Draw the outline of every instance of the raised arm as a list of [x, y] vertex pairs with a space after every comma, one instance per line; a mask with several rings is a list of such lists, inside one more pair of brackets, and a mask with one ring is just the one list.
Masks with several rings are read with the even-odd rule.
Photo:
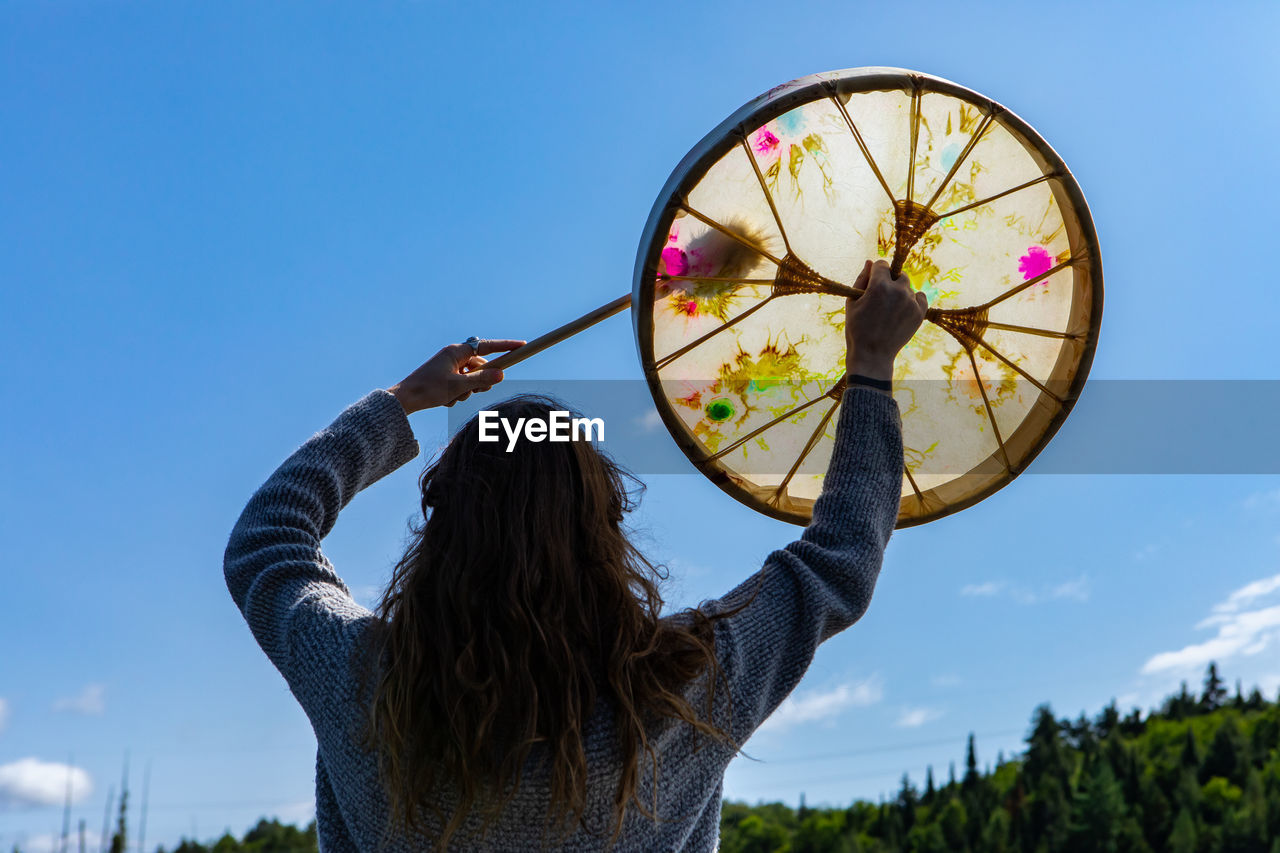
[[503, 351], [519, 345], [520, 341], [485, 341], [476, 348], [461, 344], [447, 347], [389, 390], [375, 390], [345, 410], [330, 426], [313, 436], [285, 461], [253, 495], [233, 529], [224, 556], [224, 574], [229, 591], [265, 653], [298, 694], [303, 684], [337, 661], [358, 621], [370, 615], [355, 602], [319, 545], [332, 529], [339, 513], [357, 493], [416, 456], [419, 449], [406, 415], [421, 409], [453, 403], [502, 380], [501, 371], [483, 368], [481, 353]]
[[887, 262], [868, 263], [855, 286], [865, 293], [847, 304], [847, 373], [850, 383], [842, 398], [832, 458], [810, 523], [800, 539], [769, 555], [762, 570], [711, 606], [719, 613], [742, 607], [741, 611], [716, 623], [717, 653], [729, 681], [733, 712], [732, 735], [741, 744], [772, 713], [801, 680], [820, 643], [853, 624], [866, 611], [899, 510], [904, 459], [899, 411], [888, 390], [896, 355], [920, 326], [927, 306], [924, 295], [911, 290], [907, 277], [891, 279]]
[[312, 437], [287, 459], [253, 495], [233, 529], [224, 556], [224, 573], [229, 591], [265, 653], [288, 680], [296, 667], [291, 653], [294, 638], [368, 614], [354, 602], [321, 548], [321, 540], [332, 530], [339, 513], [357, 493], [416, 456], [419, 448], [400, 403], [386, 390], [376, 390], [348, 408], [329, 426]]

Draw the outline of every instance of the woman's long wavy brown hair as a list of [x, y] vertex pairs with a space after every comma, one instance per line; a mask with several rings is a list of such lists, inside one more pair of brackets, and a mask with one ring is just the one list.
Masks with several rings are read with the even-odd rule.
[[[444, 826], [436, 847], [442, 851], [474, 810], [486, 831], [518, 790], [533, 746], [543, 745], [550, 768], [550, 810], [547, 827], [559, 836], [584, 827], [588, 771], [582, 735], [597, 700], [604, 693], [616, 707], [622, 775], [614, 800], [612, 839], [618, 839], [627, 805], [656, 820], [656, 777], [652, 807], [638, 795], [641, 756], [657, 759], [648, 736], [655, 721], [671, 718], [736, 749], [725, 729], [713, 722], [713, 698], [721, 675], [715, 659], [713, 622], [731, 614], [707, 615], [699, 609], [678, 620], [661, 620], [660, 571], [626, 537], [622, 519], [635, 506], [634, 479], [588, 441], [520, 443], [508, 453], [505, 433], [499, 443], [479, 442], [479, 421], [474, 417], [460, 430], [420, 478], [424, 520], [394, 570], [369, 637], [364, 672], [373, 689], [363, 745], [378, 752], [381, 777], [392, 810], [388, 831], [420, 831], [425, 808]], [[521, 396], [493, 407], [503, 419], [540, 418], [567, 407], [546, 397]], [[681, 692], [700, 675], [706, 678], [706, 707], [700, 715]], [[450, 816], [431, 804], [443, 784], [456, 788], [460, 807]]]

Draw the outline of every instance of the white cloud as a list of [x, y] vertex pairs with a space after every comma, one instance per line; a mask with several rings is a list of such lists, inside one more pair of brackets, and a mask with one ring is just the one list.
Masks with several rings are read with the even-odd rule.
[[923, 708], [906, 708], [895, 723], [897, 727], [916, 728], [941, 717], [943, 712], [937, 709]]
[[1252, 510], [1267, 510], [1280, 508], [1280, 489], [1275, 489], [1267, 491], [1255, 493], [1245, 498], [1242, 504], [1245, 509]]
[[992, 597], [1006, 595], [1015, 602], [1022, 605], [1032, 605], [1054, 600], [1069, 600], [1084, 602], [1089, 599], [1090, 586], [1088, 577], [1082, 574], [1079, 578], [1036, 590], [1023, 586], [1000, 581], [988, 581], [983, 583], [965, 585], [960, 591], [961, 595], [967, 597]]
[[787, 698], [761, 726], [759, 730], [782, 731], [796, 725], [832, 717], [851, 707], [863, 707], [879, 703], [883, 697], [883, 689], [879, 677], [873, 677], [864, 681], [842, 684], [830, 690], [798, 692]]
[[1049, 597], [1053, 599], [1067, 599], [1081, 602], [1085, 602], [1089, 599], [1090, 589], [1088, 578], [1083, 575], [1078, 579], [1057, 585], [1050, 592]]
[[87, 715], [102, 715], [105, 710], [105, 686], [100, 684], [89, 684], [76, 696], [60, 698], [53, 703], [53, 711], [67, 711]]
[[69, 783], [72, 790], [72, 802], [78, 802], [91, 793], [93, 789], [90, 777], [83, 769], [55, 762], [44, 762], [34, 758], [27, 758], [0, 766], [0, 806], [23, 807], [58, 805], [64, 803]]
[[1232, 592], [1227, 599], [1213, 607], [1213, 613], [1218, 614], [1229, 614], [1237, 611], [1244, 606], [1275, 591], [1280, 588], [1280, 573], [1271, 577], [1261, 579], [1252, 582]]
[[1263, 610], [1239, 613], [1229, 618], [1217, 618], [1200, 623], [1199, 628], [1208, 627], [1212, 623], [1218, 625], [1218, 635], [1201, 643], [1187, 645], [1179, 650], [1160, 653], [1150, 658], [1141, 669], [1144, 674], [1170, 670], [1201, 668], [1212, 660], [1220, 663], [1237, 655], [1250, 655], [1260, 653], [1280, 630], [1280, 604]]
[[9, 707], [7, 701], [0, 697], [0, 733], [5, 729], [8, 720], [9, 712]]
[[1188, 644], [1180, 649], [1159, 653], [1148, 659], [1141, 669], [1142, 674], [1198, 669], [1213, 661], [1220, 663], [1233, 657], [1256, 655], [1265, 650], [1272, 641], [1280, 637], [1280, 604], [1247, 610], [1280, 589], [1280, 574], [1251, 582], [1230, 593], [1227, 598], [1212, 607], [1210, 615], [1194, 626], [1198, 630], [1216, 628], [1216, 635], [1200, 643]]
[[1152, 543], [1144, 546], [1134, 553], [1134, 559], [1140, 562], [1144, 562], [1153, 558], [1159, 554], [1163, 549], [1162, 544]]
[[652, 409], [634, 420], [635, 425], [645, 432], [651, 432], [663, 427], [661, 416], [656, 409]]

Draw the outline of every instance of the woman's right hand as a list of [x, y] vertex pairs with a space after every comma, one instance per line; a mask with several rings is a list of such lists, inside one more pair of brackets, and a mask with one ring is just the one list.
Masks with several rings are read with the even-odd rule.
[[905, 274], [892, 279], [887, 260], [867, 261], [853, 287], [864, 292], [859, 298], [848, 298], [846, 305], [846, 369], [848, 375], [857, 374], [880, 380], [892, 381], [894, 359], [923, 322], [928, 303], [924, 293], [912, 290], [909, 279]]
[[503, 371], [484, 367], [486, 360], [484, 355], [512, 350], [523, 345], [525, 340], [480, 340], [474, 350], [469, 344], [453, 344], [444, 348], [400, 382], [387, 389], [400, 403], [406, 414], [438, 406], [451, 406], [468, 398], [471, 394], [486, 391], [503, 380]]

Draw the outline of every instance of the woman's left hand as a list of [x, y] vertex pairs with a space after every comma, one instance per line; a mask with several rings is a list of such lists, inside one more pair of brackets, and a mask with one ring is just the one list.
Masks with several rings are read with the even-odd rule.
[[483, 369], [486, 362], [484, 355], [509, 351], [523, 345], [525, 340], [481, 340], [474, 351], [469, 344], [453, 344], [445, 347], [401, 381], [387, 390], [397, 398], [406, 414], [438, 406], [449, 406], [466, 399], [473, 393], [488, 390], [503, 379], [503, 371], [496, 369]]

